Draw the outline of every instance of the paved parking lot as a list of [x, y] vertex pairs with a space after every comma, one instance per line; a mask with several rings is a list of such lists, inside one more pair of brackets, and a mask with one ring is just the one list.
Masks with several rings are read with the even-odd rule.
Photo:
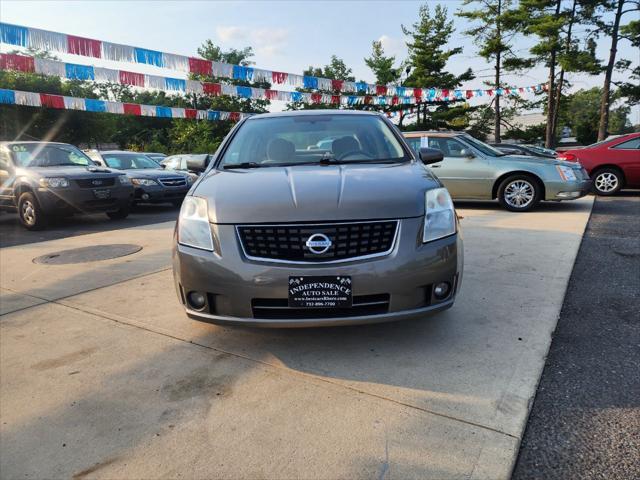
[[[465, 270], [462, 291], [454, 308], [437, 317], [419, 321], [355, 327], [302, 330], [264, 330], [217, 327], [187, 320], [177, 302], [169, 269], [172, 221], [3, 248], [0, 253], [2, 299], [0, 325], [1, 450], [0, 469], [5, 477], [82, 477], [367, 478], [507, 478], [511, 472], [593, 200], [589, 197], [575, 202], [544, 205], [529, 214], [510, 214], [489, 203], [459, 203], [465, 243]], [[131, 242], [144, 248], [138, 253], [117, 259], [85, 264], [52, 266], [31, 263], [33, 257], [73, 247]]]

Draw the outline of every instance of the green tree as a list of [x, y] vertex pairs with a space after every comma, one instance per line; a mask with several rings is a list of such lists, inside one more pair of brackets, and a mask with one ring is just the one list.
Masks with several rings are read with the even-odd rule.
[[546, 113], [547, 119], [545, 143], [548, 148], [555, 145], [559, 106], [564, 85], [564, 72], [580, 72], [597, 73], [598, 65], [595, 55], [595, 44], [592, 40], [584, 46], [580, 44], [580, 38], [575, 36], [574, 26], [590, 22], [595, 8], [600, 0], [571, 0], [568, 4], [562, 0], [521, 0], [516, 17], [522, 22], [524, 34], [537, 37], [537, 43], [529, 50], [533, 57], [527, 62], [528, 66], [543, 64], [548, 70]]
[[370, 57], [364, 59], [365, 63], [375, 75], [376, 83], [379, 85], [383, 85], [396, 84], [400, 78], [401, 74], [401, 67], [394, 67], [396, 60], [396, 56], [386, 56], [382, 45], [381, 41], [372, 41], [372, 52]]
[[[566, 96], [559, 113], [559, 120], [562, 126], [566, 126], [570, 127], [578, 142], [585, 145], [591, 144], [598, 140], [598, 132], [600, 113], [600, 101], [602, 93], [602, 88], [596, 87], [586, 90], [580, 90], [572, 94]], [[612, 134], [619, 134], [631, 131], [629, 120], [630, 107], [624, 103], [611, 109], [610, 116], [610, 129]]]
[[226, 51], [222, 51], [221, 47], [217, 46], [208, 38], [197, 50], [198, 55], [207, 60], [226, 63], [236, 65], [248, 66], [255, 63], [249, 59], [254, 56], [253, 49], [249, 46], [242, 49], [235, 49], [231, 48]]
[[[419, 8], [419, 19], [409, 28], [402, 26], [403, 33], [410, 38], [407, 44], [409, 56], [407, 64], [410, 69], [410, 73], [404, 84], [408, 86], [419, 87], [434, 87], [446, 89], [455, 89], [460, 87], [462, 83], [474, 78], [472, 71], [468, 69], [460, 75], [456, 75], [446, 70], [447, 65], [451, 58], [463, 52], [461, 47], [449, 47], [450, 40], [454, 30], [453, 21], [448, 18], [447, 8], [438, 4], [432, 13], [429, 6], [425, 4]], [[453, 102], [442, 102], [429, 112], [425, 103], [417, 105], [417, 123], [427, 128], [453, 128], [455, 119], [464, 114], [466, 109], [461, 107]]]
[[[619, 69], [625, 69], [630, 67], [631, 62], [622, 61], [622, 63], [616, 62], [618, 45], [621, 40], [627, 40], [636, 48], [640, 47], [640, 20], [634, 20], [621, 26], [623, 16], [628, 13], [640, 11], [640, 3], [636, 0], [603, 0], [604, 10], [615, 12], [613, 22], [608, 22], [601, 19], [597, 19], [598, 32], [604, 34], [610, 38], [610, 48], [608, 60], [604, 71], [605, 75], [603, 85], [599, 116], [598, 139], [603, 140], [608, 136], [610, 128], [609, 122], [612, 94], [611, 86], [614, 68], [618, 65]], [[638, 98], [638, 82], [634, 83], [625, 83], [622, 91], [630, 95], [631, 99]], [[631, 77], [638, 81], [640, 69], [636, 68], [632, 73]]]
[[[521, 31], [521, 25], [515, 11], [513, 0], [464, 0], [463, 7], [477, 4], [477, 8], [459, 11], [457, 15], [472, 21], [474, 25], [464, 33], [474, 39], [478, 49], [478, 54], [483, 58], [492, 63], [495, 71], [494, 81], [489, 84], [495, 89], [508, 87], [502, 80], [504, 69], [511, 70], [522, 67], [526, 62], [516, 54], [512, 47], [514, 37]], [[494, 110], [493, 121], [495, 142], [500, 143], [501, 139], [501, 97], [497, 95], [493, 98]], [[486, 113], [482, 118], [486, 119]]]

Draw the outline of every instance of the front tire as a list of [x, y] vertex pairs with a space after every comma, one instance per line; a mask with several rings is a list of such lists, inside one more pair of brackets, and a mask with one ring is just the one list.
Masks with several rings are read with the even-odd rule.
[[607, 167], [596, 171], [593, 177], [593, 190], [597, 195], [606, 196], [610, 196], [615, 194], [620, 191], [623, 186], [623, 178], [620, 171], [614, 168]]
[[23, 226], [29, 230], [41, 230], [47, 226], [47, 220], [37, 199], [32, 192], [23, 192], [18, 199], [18, 212], [20, 221]]
[[529, 175], [512, 175], [501, 182], [498, 191], [498, 199], [501, 206], [510, 211], [519, 212], [524, 212], [533, 209], [540, 201], [542, 194], [542, 188], [538, 180]]
[[106, 215], [112, 220], [120, 220], [125, 218], [129, 215], [130, 211], [130, 207], [126, 206], [128, 207], [123, 207], [116, 211], [112, 212], [107, 212]]

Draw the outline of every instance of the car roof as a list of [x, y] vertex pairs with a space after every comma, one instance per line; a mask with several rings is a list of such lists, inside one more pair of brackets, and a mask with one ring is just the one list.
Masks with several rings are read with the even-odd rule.
[[41, 144], [62, 145], [70, 145], [72, 144], [61, 142], [39, 141], [0, 141], [0, 145], [8, 145], [29, 144]]
[[279, 112], [272, 112], [253, 115], [247, 118], [247, 120], [268, 118], [277, 117], [300, 116], [336, 115], [351, 115], [374, 116], [382, 116], [380, 113], [372, 111], [344, 110], [332, 109], [314, 109], [310, 110], [287, 111]]
[[149, 155], [145, 152], [135, 152], [131, 151], [111, 150], [107, 150], [105, 151], [99, 151], [99, 153], [104, 154], [120, 154], [139, 155]]
[[449, 137], [465, 135], [467, 134], [465, 132], [457, 131], [413, 131], [409, 132], [403, 132], [404, 137], [417, 137], [427, 135], [435, 137]]

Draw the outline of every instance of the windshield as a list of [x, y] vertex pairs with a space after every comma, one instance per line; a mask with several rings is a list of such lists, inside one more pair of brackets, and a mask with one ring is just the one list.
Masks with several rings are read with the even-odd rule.
[[220, 161], [219, 166], [225, 168], [243, 164], [258, 167], [307, 164], [328, 161], [344, 163], [359, 162], [404, 161], [409, 160], [401, 144], [386, 123], [379, 117], [373, 116], [341, 114], [331, 115], [297, 115], [278, 117], [255, 118], [248, 120], [240, 127]]
[[470, 135], [464, 134], [459, 137], [460, 138], [480, 151], [484, 154], [498, 157], [507, 155], [506, 154], [495, 148], [483, 142], [476, 139]]
[[104, 161], [108, 167], [121, 170], [138, 169], [155, 169], [162, 168], [155, 161], [143, 154], [134, 154], [126, 153], [118, 154], [104, 153], [102, 154]]
[[81, 151], [72, 145], [60, 144], [33, 143], [21, 144], [8, 145], [13, 156], [15, 165], [25, 168], [32, 167], [76, 166], [88, 166], [94, 163]]

